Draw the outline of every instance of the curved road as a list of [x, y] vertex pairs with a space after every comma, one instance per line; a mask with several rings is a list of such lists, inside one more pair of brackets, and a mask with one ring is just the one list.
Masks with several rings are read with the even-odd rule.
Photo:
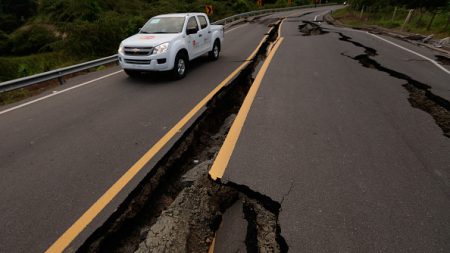
[[[12, 105], [0, 108], [0, 215], [0, 252], [43, 252], [56, 240], [166, 133], [201, 100], [243, 63], [255, 49], [268, 30], [267, 24], [276, 19], [274, 15], [264, 17], [259, 21], [237, 26], [227, 32], [221, 58], [215, 62], [208, 62], [206, 58], [195, 61], [186, 79], [174, 82], [161, 75], [153, 75], [138, 81], [130, 79], [117, 67], [73, 78], [58, 90]], [[113, 211], [178, 138], [189, 125], [189, 123], [146, 164], [143, 169], [106, 207], [70, 245], [70, 249], [76, 249]], [[306, 10], [286, 12], [286, 15], [298, 15]]]

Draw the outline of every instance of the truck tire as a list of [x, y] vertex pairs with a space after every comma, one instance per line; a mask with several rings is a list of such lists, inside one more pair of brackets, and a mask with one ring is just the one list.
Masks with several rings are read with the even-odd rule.
[[220, 43], [217, 39], [214, 43], [214, 44], [212, 49], [213, 50], [208, 53], [210, 60], [214, 61], [218, 59], [219, 58], [220, 50]]
[[182, 52], [178, 52], [175, 59], [174, 64], [172, 71], [173, 78], [177, 80], [185, 77], [187, 70], [188, 60], [186, 54]]
[[140, 72], [135, 70], [124, 69], [124, 72], [131, 78], [137, 78], [141, 76]]

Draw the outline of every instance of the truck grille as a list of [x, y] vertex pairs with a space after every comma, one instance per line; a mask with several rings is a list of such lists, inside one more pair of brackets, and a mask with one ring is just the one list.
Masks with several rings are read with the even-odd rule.
[[144, 65], [148, 64], [147, 65], [151, 63], [151, 60], [145, 60], [129, 59], [124, 59], [126, 63], [131, 64], [140, 64]]
[[153, 49], [153, 47], [125, 47], [124, 49], [125, 55], [136, 56], [144, 56], [149, 55], [152, 53]]

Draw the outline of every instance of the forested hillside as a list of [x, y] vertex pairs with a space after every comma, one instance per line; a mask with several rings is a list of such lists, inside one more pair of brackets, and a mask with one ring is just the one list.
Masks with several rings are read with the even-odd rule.
[[[138, 0], [0, 0], [0, 81], [3, 81], [46, 71], [55, 68], [109, 55], [114, 54], [121, 40], [136, 32], [139, 27], [152, 16], [163, 13], [180, 12], [204, 11], [205, 4], [212, 4], [214, 8], [214, 14], [210, 19], [215, 20], [228, 16], [257, 9], [256, 1], [248, 0]], [[287, 6], [287, 0], [265, 0], [265, 7], [282, 7]], [[294, 4], [306, 4], [312, 2], [309, 0], [295, 0]]]

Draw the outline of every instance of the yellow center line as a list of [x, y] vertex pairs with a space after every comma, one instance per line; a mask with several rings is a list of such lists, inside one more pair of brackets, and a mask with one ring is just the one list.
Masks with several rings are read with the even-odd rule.
[[214, 253], [215, 247], [215, 242], [216, 236], [215, 234], [208, 250], [208, 253]]
[[267, 35], [262, 39], [257, 47], [247, 59], [203, 99], [170, 130], [153, 146], [123, 175], [77, 220], [46, 250], [46, 253], [54, 253], [61, 252], [67, 248], [70, 244], [114, 198], [142, 169], [181, 129], [210, 101], [212, 97], [218, 93], [222, 88], [230, 83], [250, 62], [255, 56], [257, 52], [267, 37]]
[[278, 39], [282, 37], [282, 27], [283, 23], [286, 18], [283, 18], [281, 22], [280, 23], [279, 27], [278, 28]]
[[256, 77], [237, 115], [221, 148], [209, 172], [211, 178], [215, 180], [223, 177], [225, 171], [234, 149], [252, 104], [267, 70], [275, 54], [278, 49], [284, 38], [280, 37], [277, 41], [261, 68]]
[[[222, 177], [224, 173], [232, 154], [249, 111], [258, 90], [261, 84], [263, 78], [276, 52], [282, 42], [284, 38], [281, 37], [281, 27], [284, 21], [284, 18], [280, 24], [278, 28], [278, 37], [274, 43], [273, 48], [269, 49], [270, 52], [263, 65], [257, 75], [237, 115], [221, 148], [209, 172], [212, 179], [216, 180]], [[215, 235], [207, 253], [214, 253], [216, 237]]]

